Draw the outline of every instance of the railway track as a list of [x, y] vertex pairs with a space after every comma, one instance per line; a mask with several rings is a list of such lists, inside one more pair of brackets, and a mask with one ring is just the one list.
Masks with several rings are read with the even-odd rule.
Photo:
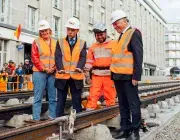
[[[12, 91], [10, 92], [0, 92], [0, 101], [5, 101], [12, 98], [25, 99], [29, 98], [29, 97], [33, 96], [34, 92], [32, 91], [18, 91], [12, 92]], [[153, 89], [153, 85], [155, 89], [155, 85], [157, 89], [162, 87], [159, 86], [158, 88], [158, 85], [173, 84], [177, 83], [176, 84], [180, 83], [180, 81], [174, 80], [171, 81], [166, 81], [162, 82], [162, 81], [150, 83], [146, 83], [140, 82], [139, 84], [139, 88], [140, 94], [143, 90], [144, 91]], [[87, 84], [85, 87], [84, 85], [83, 91], [87, 91], [89, 90], [89, 86]]]
[[[0, 132], [4, 132], [0, 134], [0, 139], [15, 140], [23, 139], [34, 140], [45, 139], [50, 136], [54, 133], [58, 133], [59, 131], [59, 121], [55, 119], [55, 120], [40, 122], [38, 123], [34, 122], [29, 123], [24, 127], [16, 129], [15, 128], [7, 129], [0, 130]], [[140, 96], [142, 104], [144, 107], [151, 103], [154, 103], [176, 95], [180, 94], [180, 81], [175, 81], [177, 82], [162, 82], [154, 84], [146, 84], [140, 85]], [[112, 118], [118, 114], [119, 110], [118, 105], [114, 105], [116, 106], [109, 107], [87, 112], [84, 112], [77, 114], [75, 124], [75, 130], [83, 129], [84, 128], [93, 125], [91, 124], [96, 124]], [[17, 108], [13, 110], [17, 111]], [[0, 112], [0, 118], [1, 116], [1, 110]], [[8, 109], [6, 109], [7, 113]]]

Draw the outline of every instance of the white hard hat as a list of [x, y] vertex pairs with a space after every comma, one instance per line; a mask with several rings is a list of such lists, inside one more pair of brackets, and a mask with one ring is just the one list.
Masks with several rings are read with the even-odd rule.
[[80, 24], [78, 19], [73, 17], [71, 18], [69, 18], [65, 26], [66, 27], [74, 29], [79, 29], [79, 24]]
[[94, 24], [93, 31], [96, 32], [104, 32], [106, 29], [105, 25], [101, 22], [98, 22]]
[[38, 29], [39, 31], [42, 30], [50, 28], [50, 27], [49, 23], [45, 20], [40, 20], [42, 21], [39, 21], [38, 25]]
[[125, 14], [126, 13], [121, 10], [117, 10], [111, 13], [111, 22], [112, 24], [116, 21], [123, 18], [127, 17], [127, 15]]

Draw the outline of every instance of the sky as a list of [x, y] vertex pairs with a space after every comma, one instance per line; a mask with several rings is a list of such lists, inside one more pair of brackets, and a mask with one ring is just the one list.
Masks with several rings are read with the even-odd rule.
[[176, 23], [180, 23], [180, 0], [154, 0], [158, 5], [161, 9], [164, 16], [167, 22]]

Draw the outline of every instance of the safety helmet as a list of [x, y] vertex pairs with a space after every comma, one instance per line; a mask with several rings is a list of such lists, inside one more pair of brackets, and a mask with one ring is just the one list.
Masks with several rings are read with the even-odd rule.
[[121, 10], [117, 10], [111, 13], [111, 22], [112, 24], [116, 21], [123, 18], [127, 17], [126, 13]]
[[42, 30], [50, 28], [50, 27], [49, 23], [45, 20], [40, 20], [38, 24], [38, 29], [39, 31]]
[[71, 18], [69, 18], [65, 26], [66, 27], [74, 29], [79, 29], [80, 24], [78, 19], [73, 17]]
[[98, 22], [94, 24], [93, 31], [95, 33], [102, 32], [106, 31], [106, 29], [105, 25], [101, 22]]

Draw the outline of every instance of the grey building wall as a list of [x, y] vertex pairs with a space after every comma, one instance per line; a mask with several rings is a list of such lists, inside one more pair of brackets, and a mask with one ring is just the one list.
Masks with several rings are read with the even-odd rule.
[[176, 67], [180, 68], [180, 23], [168, 23], [167, 26], [165, 34], [165, 49], [166, 55], [165, 53], [166, 61], [166, 72], [168, 76], [170, 74], [169, 71], [172, 67]]
[[[144, 48], [144, 56], [143, 75], [162, 75], [162, 71], [165, 67], [164, 35], [165, 33], [165, 20], [161, 15], [161, 11], [157, 5], [151, 0], [4, 0], [5, 2], [4, 12], [0, 12], [0, 27], [4, 28], [1, 23], [7, 25], [7, 29], [10, 37], [7, 38], [8, 34], [0, 32], [0, 38], [5, 39], [8, 45], [16, 51], [16, 46], [21, 42], [27, 43], [31, 43], [33, 39], [37, 37], [37, 24], [39, 20], [43, 19], [47, 20], [50, 24], [52, 28], [54, 34], [52, 35], [56, 38], [66, 36], [66, 30], [65, 26], [67, 19], [73, 16], [79, 18], [80, 22], [80, 28], [79, 37], [87, 41], [87, 45], [89, 46], [95, 41], [93, 31], [92, 33], [93, 23], [97, 21], [101, 21], [105, 23], [108, 31], [108, 35], [113, 39], [118, 39], [118, 34], [114, 30], [111, 24], [110, 17], [111, 12], [115, 10], [120, 9], [124, 10], [127, 14], [131, 25], [138, 28], [142, 32]], [[10, 55], [11, 53], [8, 48], [7, 53], [6, 60], [12, 59], [18, 63], [22, 62], [24, 53], [23, 52], [19, 52], [14, 55]], [[22, 24], [23, 31], [19, 41], [13, 37], [13, 33], [18, 24]], [[5, 59], [1, 56], [1, 66]], [[55, 17], [57, 20], [57, 26], [55, 26]], [[35, 17], [33, 21], [31, 21], [30, 17]], [[33, 11], [34, 13], [33, 15], [29, 14]], [[20, 58], [17, 54], [21, 55]], [[0, 3], [4, 1], [0, 0]], [[5, 20], [1, 20], [4, 17]], [[9, 33], [10, 29], [12, 33]]]

